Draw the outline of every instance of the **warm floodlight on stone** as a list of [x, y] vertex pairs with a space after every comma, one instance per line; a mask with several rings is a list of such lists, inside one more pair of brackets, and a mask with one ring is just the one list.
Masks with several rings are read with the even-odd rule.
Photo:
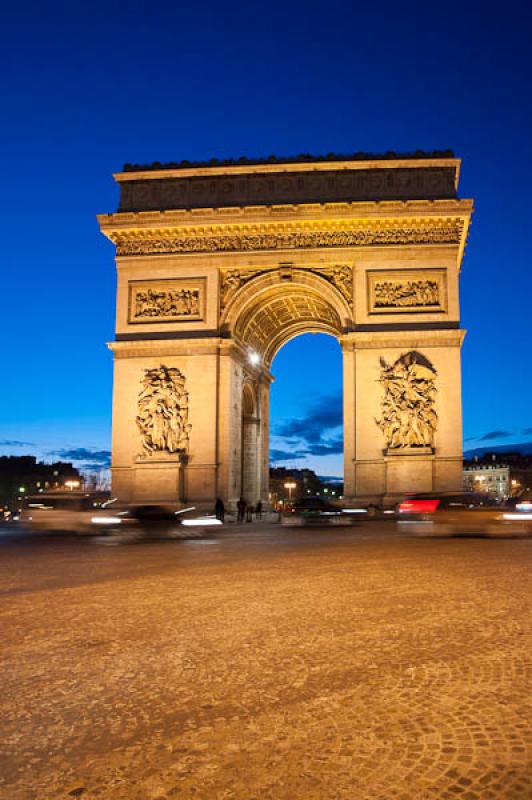
[[[233, 511], [241, 497], [250, 505], [268, 502], [269, 409], [272, 361], [286, 342], [303, 333], [327, 333], [338, 339], [343, 352], [344, 502], [345, 507], [392, 506], [411, 492], [458, 491], [462, 486], [462, 449], [460, 351], [465, 332], [460, 327], [459, 274], [474, 203], [458, 195], [460, 160], [448, 152], [418, 153], [401, 156], [273, 159], [223, 164], [130, 166], [115, 177], [120, 187], [119, 211], [98, 216], [102, 231], [115, 245], [119, 275], [115, 340], [110, 345], [114, 355], [112, 493], [120, 502], [192, 504], [201, 511], [212, 509], [218, 497]], [[323, 381], [322, 371], [316, 366], [316, 381]]]

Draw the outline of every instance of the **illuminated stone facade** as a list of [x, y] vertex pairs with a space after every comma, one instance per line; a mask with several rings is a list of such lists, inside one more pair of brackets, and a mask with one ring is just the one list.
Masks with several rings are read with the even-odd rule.
[[121, 190], [120, 211], [98, 217], [102, 232], [116, 245], [118, 277], [116, 339], [110, 344], [115, 360], [113, 427], [113, 491], [123, 500], [186, 503], [208, 508], [219, 495], [231, 507], [242, 494], [251, 504], [268, 498], [269, 393], [272, 359], [285, 342], [303, 332], [326, 332], [339, 339], [344, 355], [344, 407], [345, 495], [351, 502], [388, 502], [408, 491], [459, 489], [462, 483], [460, 348], [464, 333], [459, 324], [458, 279], [473, 203], [457, 198], [459, 159], [427, 156], [408, 159], [284, 161], [241, 165], [134, 169], [115, 175]]

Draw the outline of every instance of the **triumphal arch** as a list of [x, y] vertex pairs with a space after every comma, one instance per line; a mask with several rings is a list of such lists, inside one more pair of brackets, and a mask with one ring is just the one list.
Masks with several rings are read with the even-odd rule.
[[[290, 339], [304, 332], [325, 332], [337, 338], [343, 350], [345, 491], [346, 502], [390, 501], [408, 491], [458, 489], [462, 481], [462, 442], [460, 354], [459, 274], [473, 203], [457, 196], [460, 161], [447, 152], [412, 156], [298, 158], [222, 163], [128, 166], [114, 177], [120, 186], [119, 212], [98, 216], [102, 232], [115, 244], [118, 279], [115, 341], [109, 345], [115, 357], [112, 460], [113, 492], [124, 501], [153, 501], [211, 506], [218, 496], [231, 506], [243, 495], [248, 502], [268, 499], [270, 367], [275, 354]], [[315, 363], [316, 383], [320, 385], [320, 363]]]

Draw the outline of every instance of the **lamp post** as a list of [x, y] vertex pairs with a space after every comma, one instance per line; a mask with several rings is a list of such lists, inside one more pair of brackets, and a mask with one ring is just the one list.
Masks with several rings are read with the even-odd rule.
[[289, 501], [291, 501], [292, 497], [292, 490], [296, 488], [297, 484], [294, 482], [288, 482], [284, 483], [284, 488], [288, 489], [289, 495]]

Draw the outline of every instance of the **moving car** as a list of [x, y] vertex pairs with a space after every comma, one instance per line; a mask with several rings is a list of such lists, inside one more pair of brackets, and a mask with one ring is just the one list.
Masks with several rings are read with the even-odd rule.
[[23, 526], [35, 532], [54, 532], [58, 531], [74, 533], [93, 533], [92, 518], [95, 514], [110, 503], [109, 492], [58, 491], [28, 497], [21, 515], [20, 521]]
[[180, 509], [176, 511], [167, 507], [151, 504], [133, 505], [124, 508], [108, 508], [100, 513], [94, 514], [91, 521], [93, 528], [92, 533], [103, 534], [112, 537], [116, 543], [150, 539], [183, 539], [203, 537], [211, 526], [222, 525], [221, 521], [211, 515], [207, 516], [190, 518], [183, 517], [187, 512], [194, 511], [194, 508]]
[[464, 492], [445, 492], [441, 493], [419, 493], [408, 497], [400, 503], [397, 509], [398, 521], [401, 530], [420, 535], [440, 535], [521, 536], [532, 535], [532, 502], [524, 500], [520, 503], [502, 505], [495, 499], [484, 493]]
[[324, 499], [318, 496], [309, 496], [289, 504], [285, 509], [282, 516], [282, 524], [286, 525], [319, 524], [317, 525], [337, 524], [341, 523], [350, 524], [350, 519], [343, 514], [341, 509]]

